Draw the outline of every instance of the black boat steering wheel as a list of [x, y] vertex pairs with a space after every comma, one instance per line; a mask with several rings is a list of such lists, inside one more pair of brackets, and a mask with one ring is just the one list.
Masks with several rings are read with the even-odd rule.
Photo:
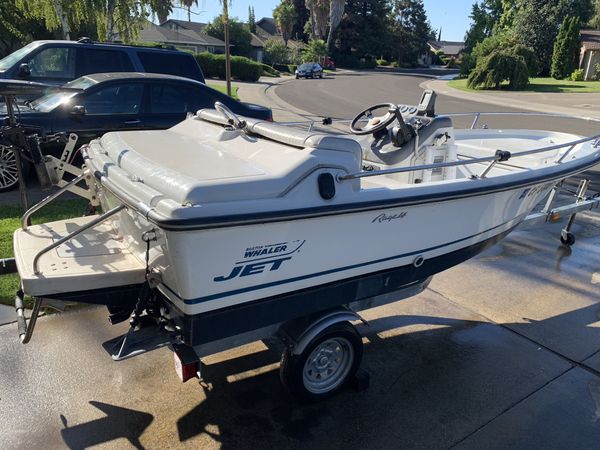
[[[353, 134], [360, 135], [364, 135], [376, 133], [384, 129], [392, 123], [398, 116], [398, 106], [392, 103], [382, 103], [370, 107], [359, 113], [352, 121], [350, 125], [350, 129]], [[382, 116], [373, 116], [372, 112], [383, 108], [387, 108], [387, 113]], [[368, 120], [367, 124], [362, 127], [358, 127], [357, 124], [363, 117]]]

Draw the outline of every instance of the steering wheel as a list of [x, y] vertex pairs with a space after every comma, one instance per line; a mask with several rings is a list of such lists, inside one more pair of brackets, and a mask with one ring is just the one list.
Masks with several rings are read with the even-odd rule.
[[[350, 130], [353, 134], [360, 135], [365, 135], [375, 133], [384, 129], [392, 123], [398, 116], [398, 107], [392, 103], [382, 103], [370, 107], [359, 113], [352, 121], [350, 125]], [[382, 108], [387, 108], [387, 113], [382, 116], [372, 116], [373, 111]], [[363, 118], [368, 119], [368, 123], [362, 127], [357, 127], [357, 122]]]

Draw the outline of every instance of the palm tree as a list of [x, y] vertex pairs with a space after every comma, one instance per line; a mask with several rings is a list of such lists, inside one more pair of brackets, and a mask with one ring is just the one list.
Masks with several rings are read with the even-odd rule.
[[191, 22], [191, 9], [194, 5], [198, 7], [198, 0], [178, 0], [179, 6], [186, 9], [188, 14], [188, 22]]

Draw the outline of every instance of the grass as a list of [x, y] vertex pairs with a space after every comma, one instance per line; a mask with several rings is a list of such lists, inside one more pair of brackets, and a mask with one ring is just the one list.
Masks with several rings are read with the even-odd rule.
[[[559, 80], [551, 78], [530, 78], [530, 83], [527, 88], [518, 92], [535, 92], [558, 93], [564, 92], [569, 93], [596, 93], [600, 92], [600, 81], [581, 81]], [[468, 88], [466, 79], [455, 79], [448, 82], [449, 86], [457, 89], [469, 92], [498, 92], [494, 90], [475, 90]]]
[[[227, 94], [226, 90], [226, 86], [224, 85], [212, 83], [207, 83], [208, 86], [224, 94]], [[232, 93], [231, 97], [235, 99], [235, 100], [239, 100], [238, 93], [239, 86], [233, 85], [231, 87]]]
[[[32, 217], [32, 223], [35, 224], [65, 219], [82, 215], [87, 205], [87, 201], [82, 199], [73, 199], [53, 202], [41, 210]], [[22, 211], [19, 205], [2, 205], [0, 208], [0, 258], [13, 257], [13, 252], [12, 237], [14, 230], [20, 227], [20, 219]], [[19, 280], [17, 275], [10, 275], [0, 276], [0, 304], [14, 305], [14, 296], [19, 286]], [[31, 299], [25, 299], [26, 307], [31, 308]]]

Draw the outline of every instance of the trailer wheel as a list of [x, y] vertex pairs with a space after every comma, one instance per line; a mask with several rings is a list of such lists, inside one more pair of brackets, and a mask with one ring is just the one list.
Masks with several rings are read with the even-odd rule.
[[567, 232], [564, 236], [561, 234], [560, 240], [563, 245], [570, 246], [574, 245], [575, 241], [575, 237], [573, 233], [569, 232]]
[[294, 396], [301, 400], [310, 401], [315, 401], [329, 397], [338, 392], [355, 374], [362, 360], [363, 348], [361, 336], [349, 322], [345, 321], [333, 325], [327, 328], [314, 338], [301, 354], [295, 356], [289, 349], [285, 350], [282, 356], [280, 371], [280, 377], [283, 384]]

